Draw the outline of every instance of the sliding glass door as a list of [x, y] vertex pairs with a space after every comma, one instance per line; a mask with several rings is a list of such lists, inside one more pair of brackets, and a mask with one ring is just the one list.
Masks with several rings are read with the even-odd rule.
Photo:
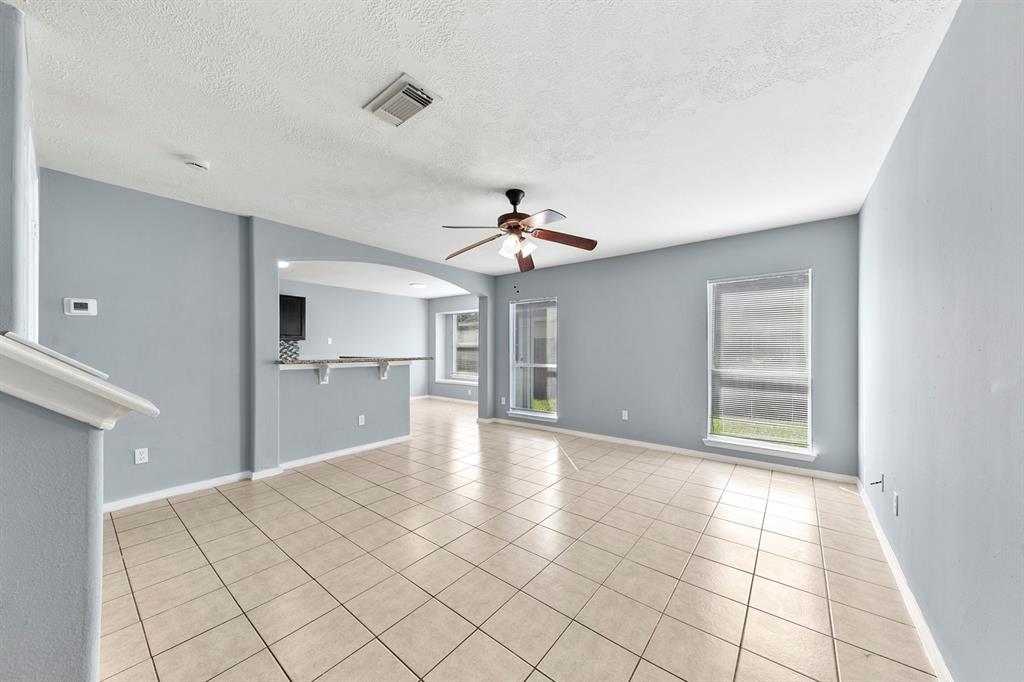
[[550, 419], [557, 418], [557, 300], [552, 298], [516, 302], [510, 303], [510, 412]]

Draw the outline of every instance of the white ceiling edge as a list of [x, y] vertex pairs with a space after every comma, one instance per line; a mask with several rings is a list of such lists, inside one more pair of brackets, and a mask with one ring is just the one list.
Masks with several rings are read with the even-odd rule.
[[[288, 267], [279, 269], [279, 280], [307, 283], [421, 299], [432, 299], [463, 295], [469, 292], [445, 280], [412, 270], [372, 263], [341, 261], [290, 261]], [[410, 287], [412, 283], [423, 284], [422, 288]]]
[[[543, 243], [534, 258], [537, 268], [608, 257], [856, 213], [861, 208], [953, 16], [958, 2], [694, 2], [666, 4], [661, 12], [644, 11], [644, 2], [478, 3], [462, 0], [423, 5], [392, 0], [368, 3], [209, 3], [189, 13], [157, 0], [13, 0], [28, 16], [30, 70], [40, 162], [44, 167], [240, 215], [253, 215], [441, 263], [443, 256], [487, 233], [441, 230], [440, 224], [489, 224], [508, 207], [501, 192], [511, 185], [526, 189], [525, 212], [554, 208], [569, 216], [557, 229], [598, 239], [594, 253]], [[398, 129], [362, 111], [362, 105], [401, 71], [409, 71], [442, 99]], [[490, 275], [517, 271], [491, 244], [458, 257], [450, 264]], [[203, 174], [186, 168], [180, 157], [193, 154], [210, 159], [213, 169]], [[512, 55], [493, 49], [494, 28], [524, 49]]]

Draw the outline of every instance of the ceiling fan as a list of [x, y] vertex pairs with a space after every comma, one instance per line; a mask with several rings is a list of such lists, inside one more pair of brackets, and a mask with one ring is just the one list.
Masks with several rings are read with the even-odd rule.
[[[508, 189], [505, 194], [513, 208], [512, 212], [500, 215], [497, 219], [497, 233], [454, 252], [447, 256], [447, 260], [504, 236], [504, 240], [499, 251], [500, 256], [517, 259], [520, 271], [525, 272], [534, 269], [532, 254], [538, 246], [527, 237], [554, 242], [587, 250], [592, 250], [598, 245], [596, 240], [565, 233], [544, 229], [546, 225], [564, 219], [566, 216], [549, 208], [529, 216], [516, 210], [526, 194], [522, 189]], [[476, 226], [452, 226], [444, 225], [448, 229], [495, 229], [494, 227]]]

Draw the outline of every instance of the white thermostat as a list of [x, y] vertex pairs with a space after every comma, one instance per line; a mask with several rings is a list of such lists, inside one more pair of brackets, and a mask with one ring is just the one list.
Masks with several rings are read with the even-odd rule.
[[97, 303], [96, 299], [73, 298], [63, 298], [64, 308], [64, 314], [71, 316], [97, 316]]

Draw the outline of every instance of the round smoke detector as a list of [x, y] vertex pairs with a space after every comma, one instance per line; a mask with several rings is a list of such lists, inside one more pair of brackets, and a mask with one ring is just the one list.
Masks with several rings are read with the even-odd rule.
[[206, 160], [193, 157], [188, 157], [184, 159], [185, 166], [201, 171], [208, 171], [210, 168], [210, 163]]

